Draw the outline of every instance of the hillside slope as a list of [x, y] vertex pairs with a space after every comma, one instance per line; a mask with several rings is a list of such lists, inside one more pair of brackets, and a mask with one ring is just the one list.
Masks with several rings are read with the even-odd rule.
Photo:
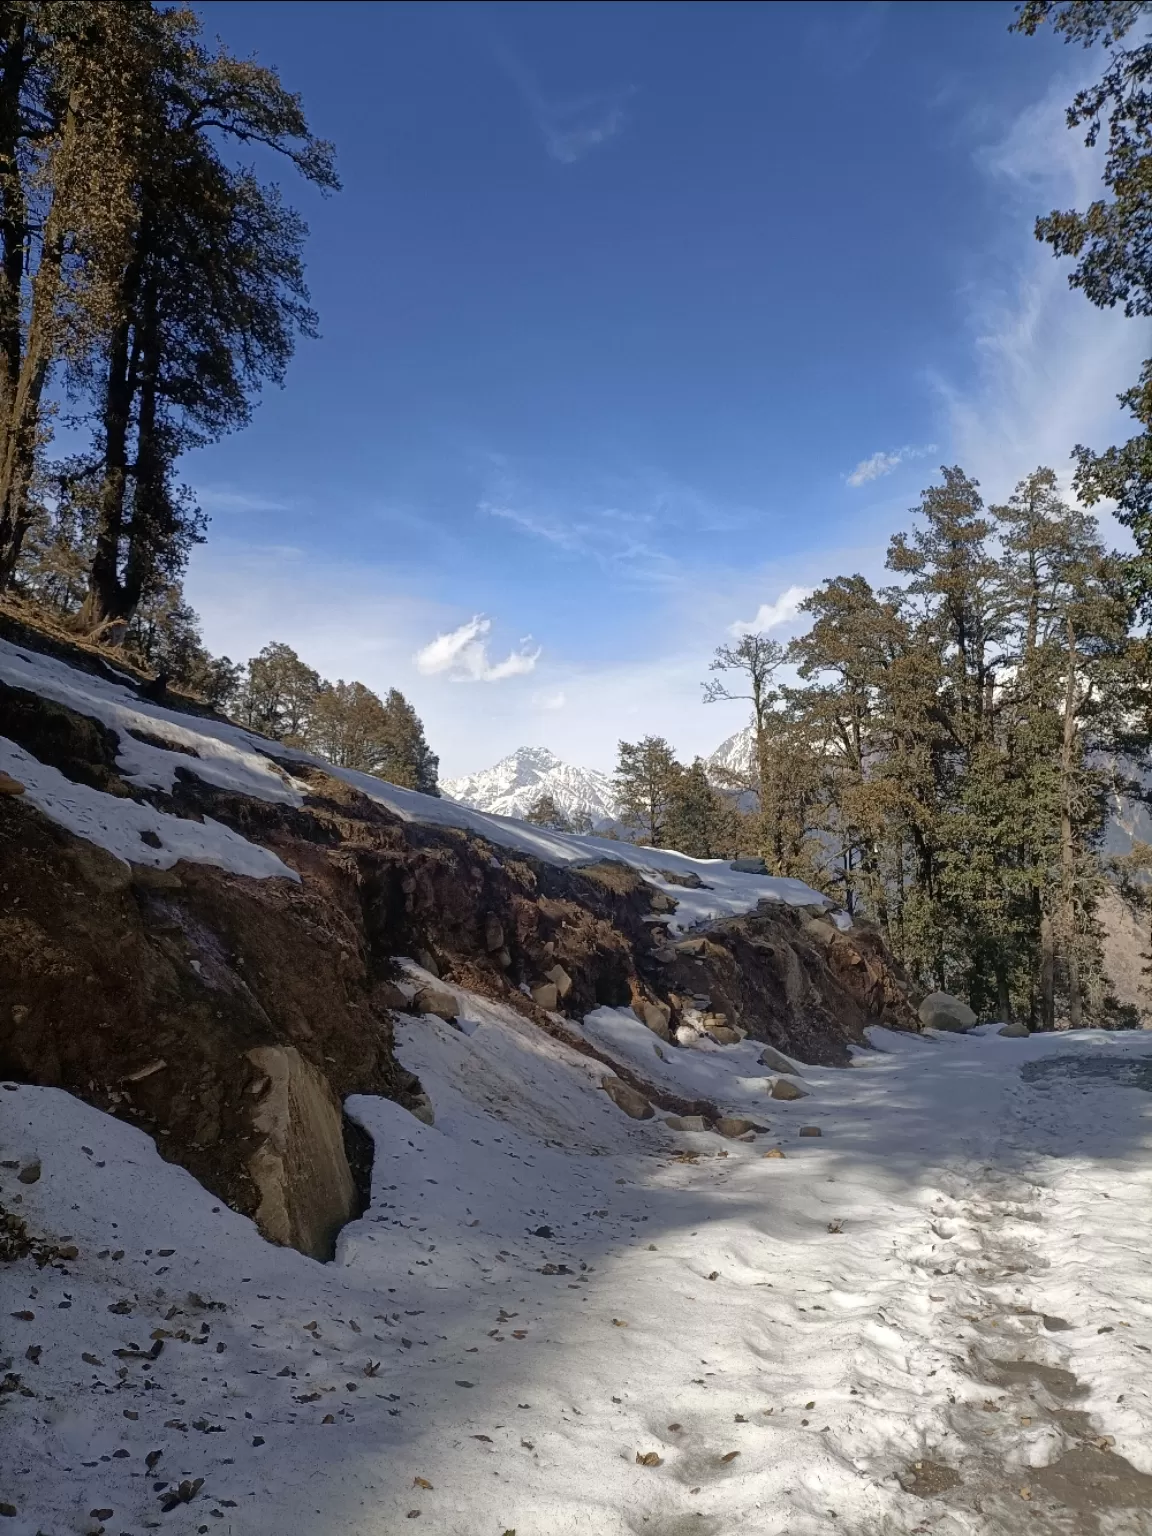
[[[0, 651], [0, 850], [5, 888], [0, 927], [0, 1071], [27, 1083], [62, 1088], [154, 1135], [162, 1152], [273, 1237], [321, 1257], [366, 1201], [371, 1149], [340, 1109], [349, 1094], [383, 1095], [422, 1114], [431, 1112], [418, 1077], [395, 1060], [393, 1026], [406, 960], [506, 1005], [547, 1034], [568, 1040], [659, 1108], [719, 1118], [727, 1107], [661, 1090], [638, 1068], [573, 1032], [595, 1007], [630, 1007], [671, 1054], [747, 1035], [813, 1061], [842, 1062], [870, 1021], [916, 1028], [904, 982], [869, 931], [843, 931], [823, 916], [827, 901], [798, 882], [738, 874], [719, 861], [553, 833], [403, 790], [258, 737], [226, 721], [146, 696], [139, 681], [81, 653], [46, 654], [37, 636], [10, 631]], [[430, 990], [423, 1011], [444, 1009]]]

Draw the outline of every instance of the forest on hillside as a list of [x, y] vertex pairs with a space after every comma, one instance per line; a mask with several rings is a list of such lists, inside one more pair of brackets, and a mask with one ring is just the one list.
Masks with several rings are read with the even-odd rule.
[[[878, 589], [857, 573], [831, 576], [804, 604], [805, 632], [787, 645], [751, 632], [717, 649], [705, 698], [746, 700], [755, 739], [750, 771], [719, 784], [700, 761], [683, 766], [662, 737], [621, 743], [617, 782], [632, 836], [704, 857], [757, 852], [772, 873], [802, 877], [876, 925], [919, 982], [965, 992], [978, 1012], [1026, 1018], [1033, 1026], [1123, 1021], [1103, 983], [1097, 903], [1106, 880], [1143, 906], [1152, 856], [1140, 845], [1123, 861], [1102, 858], [1101, 835], [1115, 798], [1144, 796], [1152, 730], [1148, 621], [1152, 613], [1152, 361], [1120, 400], [1135, 424], [1131, 439], [1101, 451], [1072, 444], [1073, 480], [1021, 463], [1019, 484], [1003, 504], [986, 505], [972, 466], [945, 466], [888, 548], [891, 584]], [[412, 704], [395, 688], [382, 699], [359, 681], [325, 680], [282, 641], [242, 665], [208, 654], [181, 582], [208, 521], [180, 477], [186, 454], [246, 425], [263, 385], [282, 382], [297, 339], [316, 332], [302, 261], [306, 228], [278, 186], [246, 163], [253, 154], [326, 193], [339, 189], [332, 147], [311, 132], [301, 103], [271, 68], [204, 44], [195, 13], [142, 0], [17, 0], [0, 8], [0, 603], [123, 655], [259, 731], [432, 794], [438, 766]], [[1152, 307], [1152, 44], [1138, 40], [1146, 0], [1027, 0], [1013, 25], [1024, 37], [1051, 26], [1070, 43], [1101, 50], [1102, 72], [1068, 107], [1068, 127], [1103, 149], [1101, 196], [1086, 209], [1043, 213], [1035, 228], [1090, 303], [1145, 318]], [[1093, 509], [1110, 510], [1129, 533], [1131, 548], [1111, 550]]]

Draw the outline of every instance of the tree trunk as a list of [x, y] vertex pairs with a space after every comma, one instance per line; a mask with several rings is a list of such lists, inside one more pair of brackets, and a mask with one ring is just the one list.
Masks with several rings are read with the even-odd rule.
[[40, 262], [32, 284], [31, 314], [26, 345], [7, 416], [0, 426], [0, 592], [11, 582], [31, 517], [28, 498], [38, 444], [42, 395], [55, 354], [58, 304], [65, 242], [65, 225], [71, 167], [75, 158], [78, 129], [75, 102], [70, 102], [66, 111], [61, 144], [55, 160], [53, 195], [45, 226]]
[[1066, 625], [1067, 638], [1065, 700], [1060, 765], [1061, 853], [1061, 939], [1064, 946], [1069, 1002], [1069, 1021], [1073, 1029], [1082, 1025], [1082, 993], [1079, 959], [1079, 937], [1076, 920], [1076, 850], [1072, 806], [1072, 781], [1075, 762], [1076, 730], [1076, 669], [1078, 658], [1074, 628], [1070, 616]]
[[125, 501], [129, 466], [128, 443], [133, 391], [130, 363], [130, 325], [125, 317], [118, 326], [111, 342], [105, 387], [104, 420], [104, 473], [94, 551], [87, 594], [77, 621], [86, 632], [96, 634], [123, 617], [120, 566]]

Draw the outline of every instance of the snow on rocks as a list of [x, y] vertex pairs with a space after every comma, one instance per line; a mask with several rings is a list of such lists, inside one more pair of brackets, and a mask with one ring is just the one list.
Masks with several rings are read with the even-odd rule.
[[[508, 817], [488, 815], [448, 800], [393, 786], [374, 776], [330, 764], [316, 755], [283, 746], [228, 722], [184, 714], [138, 696], [132, 688], [75, 668], [58, 659], [0, 640], [0, 682], [35, 693], [98, 721], [117, 735], [117, 767], [126, 781], [143, 789], [171, 792], [179, 769], [217, 788], [274, 802], [300, 806], [308, 786], [285, 770], [283, 763], [319, 768], [351, 785], [404, 820], [466, 829], [500, 846], [564, 867], [612, 859], [627, 863], [676, 904], [666, 920], [670, 932], [679, 933], [699, 924], [752, 911], [761, 900], [827, 908], [829, 899], [797, 880], [737, 873], [723, 860], [694, 860], [675, 852], [639, 847], [631, 843], [551, 832]], [[79, 832], [106, 847], [116, 838], [118, 798], [94, 790], [79, 821], [87, 829]], [[60, 795], [45, 792], [36, 803], [45, 814], [62, 821]], [[217, 857], [208, 857], [202, 844], [202, 859], [237, 871], [216, 840]], [[18, 781], [21, 777], [10, 764], [1, 764]]]
[[298, 880], [299, 876], [271, 851], [256, 845], [209, 817], [200, 822], [162, 812], [152, 806], [102, 792], [70, 780], [52, 766], [41, 763], [14, 743], [0, 736], [0, 768], [23, 784], [25, 801], [70, 832], [100, 846], [126, 862], [166, 869], [182, 860], [218, 866], [237, 874], [258, 878], [281, 877]]

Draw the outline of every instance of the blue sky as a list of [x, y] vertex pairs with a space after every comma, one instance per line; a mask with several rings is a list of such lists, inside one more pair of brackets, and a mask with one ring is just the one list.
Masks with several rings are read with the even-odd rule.
[[795, 592], [842, 571], [882, 576], [885, 543], [941, 462], [961, 462], [995, 500], [1041, 461], [1065, 471], [1075, 441], [1107, 442], [1118, 429], [1112, 399], [1138, 372], [1139, 329], [1067, 292], [1065, 272], [1030, 235], [1035, 214], [1091, 197], [1097, 167], [1063, 126], [1063, 106], [1092, 60], [1051, 40], [1009, 36], [1012, 7], [998, 4], [361, 4], [215, 0], [200, 7], [208, 33], [277, 67], [336, 149], [345, 190], [328, 200], [285, 184], [311, 225], [307, 265], [322, 338], [302, 343], [283, 390], [266, 394], [248, 430], [189, 457], [185, 469], [213, 522], [187, 582], [211, 647], [243, 660], [272, 638], [289, 642], [325, 674], [403, 688], [422, 715], [445, 777], [481, 769], [520, 744], [550, 746], [570, 761], [611, 768], [618, 738], [664, 733], [684, 756], [707, 751], [743, 722], [740, 707], [700, 704], [708, 658], [733, 625], [758, 619], [786, 639]]

